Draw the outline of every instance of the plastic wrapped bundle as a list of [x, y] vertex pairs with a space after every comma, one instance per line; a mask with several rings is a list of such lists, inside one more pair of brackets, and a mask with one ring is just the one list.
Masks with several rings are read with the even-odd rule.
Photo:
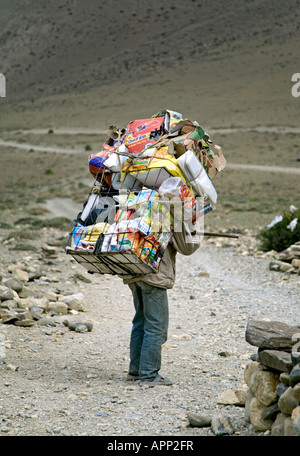
[[203, 197], [208, 199], [211, 203], [216, 204], [217, 202], [217, 193], [206, 172], [202, 165], [199, 161], [195, 155], [192, 150], [189, 150], [176, 160], [177, 162], [187, 180], [193, 188], [196, 194]]

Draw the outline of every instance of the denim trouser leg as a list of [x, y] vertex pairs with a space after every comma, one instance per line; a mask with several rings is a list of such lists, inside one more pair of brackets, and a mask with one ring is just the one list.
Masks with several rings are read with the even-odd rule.
[[139, 373], [141, 379], [150, 378], [154, 378], [161, 367], [161, 345], [167, 340], [168, 326], [168, 307], [167, 290], [149, 285], [144, 282], [139, 281], [129, 285], [132, 291], [135, 309], [135, 315], [132, 322], [133, 323], [130, 342], [130, 362], [129, 369], [130, 373]]

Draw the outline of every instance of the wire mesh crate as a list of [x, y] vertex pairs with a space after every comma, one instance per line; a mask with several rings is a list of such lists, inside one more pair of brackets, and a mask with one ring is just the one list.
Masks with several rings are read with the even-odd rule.
[[91, 273], [112, 274], [123, 276], [129, 275], [134, 276], [158, 271], [160, 261], [167, 246], [172, 236], [172, 218], [167, 206], [160, 200], [155, 200], [156, 210], [154, 210], [154, 202], [157, 192], [149, 189], [144, 189], [140, 191], [124, 188], [122, 192], [116, 191], [110, 186], [104, 187], [102, 179], [99, 185], [95, 184], [82, 211], [73, 222], [74, 226], [65, 252], [70, 255], [81, 265]]

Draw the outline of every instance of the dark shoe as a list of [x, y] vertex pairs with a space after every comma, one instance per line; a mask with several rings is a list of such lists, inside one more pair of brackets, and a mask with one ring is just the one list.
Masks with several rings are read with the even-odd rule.
[[139, 374], [128, 373], [126, 377], [126, 381], [136, 381], [140, 379]]
[[151, 379], [147, 379], [141, 380], [139, 384], [142, 386], [144, 385], [153, 386], [162, 385], [169, 386], [173, 384], [171, 380], [166, 377], [162, 377], [159, 375], [158, 374], [155, 378]]

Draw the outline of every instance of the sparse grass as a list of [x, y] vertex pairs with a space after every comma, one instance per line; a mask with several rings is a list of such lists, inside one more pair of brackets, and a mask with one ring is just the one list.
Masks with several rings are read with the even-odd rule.
[[11, 225], [5, 222], [1, 222], [0, 220], [0, 229], [11, 229]]
[[35, 240], [40, 235], [35, 231], [30, 231], [22, 229], [18, 230], [16, 230], [9, 233], [6, 239], [9, 240], [9, 239], [30, 240]]
[[24, 217], [18, 220], [17, 220], [16, 224], [22, 225], [24, 226], [28, 225], [32, 227], [32, 229], [36, 230], [41, 229], [45, 227], [49, 227], [54, 228], [65, 230], [70, 228], [71, 220], [65, 217], [56, 217], [49, 219], [42, 219], [35, 217], [27, 216], [29, 217]]
[[19, 243], [15, 245], [9, 250], [15, 251], [13, 250], [22, 251], [31, 251], [36, 252], [39, 250], [36, 247], [30, 244], [24, 243]]

